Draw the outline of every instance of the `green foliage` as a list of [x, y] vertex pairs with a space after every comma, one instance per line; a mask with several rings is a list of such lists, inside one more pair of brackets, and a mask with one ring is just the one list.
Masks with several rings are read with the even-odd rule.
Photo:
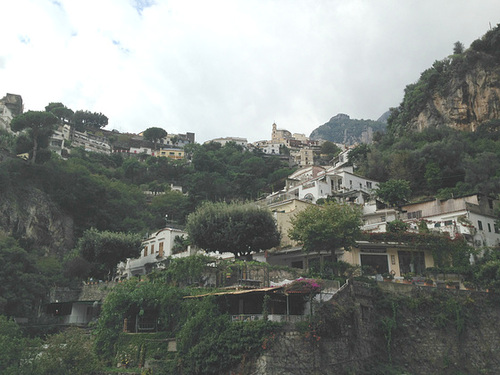
[[411, 193], [410, 185], [408, 181], [404, 180], [395, 180], [391, 179], [384, 183], [380, 183], [376, 190], [375, 195], [383, 201], [391, 206], [401, 206], [410, 199]]
[[181, 374], [220, 374], [228, 371], [235, 366], [258, 356], [263, 350], [264, 340], [277, 328], [277, 324], [264, 320], [249, 322], [239, 322], [231, 323], [229, 316], [220, 312], [214, 300], [207, 298], [200, 301], [192, 301], [192, 312], [177, 337], [178, 349], [178, 369]]
[[101, 113], [79, 110], [74, 113], [73, 117], [74, 125], [78, 131], [93, 130], [97, 130], [104, 127], [108, 124], [108, 117]]
[[155, 319], [158, 323], [158, 330], [167, 332], [174, 336], [185, 320], [185, 315], [181, 301], [186, 292], [181, 289], [167, 285], [159, 281], [141, 281], [132, 279], [116, 286], [108, 296], [102, 308], [101, 313], [94, 332], [96, 340], [95, 345], [96, 353], [108, 362], [117, 355], [115, 345], [123, 328], [125, 317], [131, 322], [135, 322], [136, 317], [146, 315]]
[[20, 247], [16, 240], [11, 237], [0, 235], [0, 262], [2, 266], [0, 269], [0, 314], [11, 316], [27, 317], [33, 315], [45, 294], [45, 290], [47, 286], [47, 280], [38, 270], [33, 256]]
[[152, 127], [147, 129], [143, 132], [143, 135], [144, 139], [148, 140], [154, 143], [156, 149], [156, 145], [159, 140], [166, 137], [167, 136], [167, 132], [162, 128], [156, 127]]
[[260, 151], [249, 152], [234, 143], [228, 143], [222, 147], [219, 143], [210, 143], [192, 147], [192, 162], [183, 181], [183, 185], [187, 188], [190, 198], [197, 202], [205, 200], [216, 201], [230, 201], [236, 199], [255, 199], [260, 197], [262, 192], [271, 192], [273, 188], [277, 190], [283, 186], [284, 170], [288, 170], [287, 175], [292, 172], [285, 163], [277, 157], [267, 157]]
[[289, 232], [289, 237], [303, 245], [303, 249], [308, 252], [324, 250], [329, 250], [333, 253], [337, 249], [342, 248], [349, 250], [354, 245], [355, 241], [360, 235], [361, 217], [361, 213], [358, 207], [351, 205], [334, 202], [327, 202], [321, 206], [311, 206], [300, 212], [290, 220], [292, 226]]
[[28, 339], [24, 338], [21, 330], [15, 322], [0, 314], [0, 373], [7, 375], [16, 375], [22, 373], [21, 370], [22, 363], [28, 358], [29, 354], [27, 350], [28, 346], [33, 343]]
[[208, 252], [230, 252], [237, 256], [244, 256], [256, 251], [265, 250], [278, 245], [280, 236], [270, 210], [252, 204], [230, 203], [217, 203], [205, 202], [193, 213], [188, 216], [186, 228], [192, 243]]
[[27, 130], [27, 135], [32, 148], [31, 159], [34, 164], [37, 160], [37, 153], [40, 147], [47, 147], [49, 138], [55, 130], [55, 126], [58, 120], [52, 113], [39, 111], [29, 111], [13, 118], [10, 125], [11, 129], [16, 132]]
[[98, 369], [99, 365], [97, 358], [92, 349], [93, 345], [92, 337], [86, 332], [78, 328], [68, 328], [62, 332], [48, 337], [46, 341], [38, 348], [39, 354], [32, 360], [31, 365], [33, 369], [33, 374], [48, 375], [64, 375], [68, 374], [83, 375], [91, 374]]
[[409, 228], [409, 224], [398, 219], [387, 223], [387, 232], [394, 233], [402, 232], [406, 232]]
[[70, 124], [73, 120], [74, 112], [61, 103], [59, 102], [51, 102], [45, 107], [45, 111], [54, 114], [58, 119], [60, 123]]
[[99, 231], [94, 228], [91, 228], [83, 233], [82, 237], [78, 240], [77, 249], [83, 258], [94, 265], [92, 272], [95, 277], [103, 279], [112, 277], [116, 266], [120, 261], [124, 261], [128, 258], [135, 258], [139, 256], [141, 249], [141, 237], [137, 234], [112, 232], [108, 231]]
[[205, 282], [206, 274], [209, 265], [213, 264], [214, 260], [206, 255], [194, 255], [189, 257], [174, 259], [170, 258], [165, 262], [166, 270], [157, 271], [149, 276], [151, 280], [163, 282], [173, 286], [180, 286], [182, 287], [195, 285], [195, 284], [203, 286]]

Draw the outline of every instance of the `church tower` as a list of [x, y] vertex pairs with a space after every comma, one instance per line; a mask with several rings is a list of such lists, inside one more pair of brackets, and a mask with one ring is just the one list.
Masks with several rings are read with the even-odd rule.
[[276, 140], [277, 136], [277, 127], [276, 123], [273, 123], [272, 128], [272, 135], [271, 140], [274, 141]]

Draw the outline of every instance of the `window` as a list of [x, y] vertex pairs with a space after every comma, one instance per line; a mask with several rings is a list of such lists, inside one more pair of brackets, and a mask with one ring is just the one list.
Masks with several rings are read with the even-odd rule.
[[494, 229], [495, 233], [498, 233], [496, 234], [500, 233], [500, 232], [499, 228], [497, 224], [494, 224]]
[[366, 184], [367, 188], [371, 189], [372, 187], [372, 182], [366, 182]]
[[291, 267], [294, 268], [304, 269], [303, 268], [303, 261], [292, 261], [291, 263]]
[[488, 225], [488, 231], [491, 232], [491, 224], [490, 223], [486, 224]]
[[146, 245], [144, 248], [144, 256], [147, 256], [148, 252], [148, 248]]
[[445, 226], [449, 226], [453, 225], [453, 221], [451, 220], [447, 220], [449, 221], [445, 221], [444, 224]]
[[479, 230], [483, 230], [483, 228], [482, 221], [480, 220], [478, 220], [478, 226]]
[[162, 242], [160, 242], [159, 247], [159, 256], [162, 257], [163, 257], [163, 251], [164, 243]]
[[151, 245], [150, 254], [154, 254], [154, 244]]
[[407, 218], [410, 219], [420, 219], [422, 216], [422, 212], [420, 209], [419, 211], [409, 212], [407, 214]]

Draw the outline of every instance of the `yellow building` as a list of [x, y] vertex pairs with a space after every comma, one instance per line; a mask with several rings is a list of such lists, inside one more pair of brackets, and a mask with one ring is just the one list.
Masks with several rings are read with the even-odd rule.
[[167, 157], [169, 158], [178, 160], [179, 159], [184, 159], [185, 154], [183, 149], [173, 148], [162, 148], [162, 149], [156, 152], [156, 156], [159, 157]]

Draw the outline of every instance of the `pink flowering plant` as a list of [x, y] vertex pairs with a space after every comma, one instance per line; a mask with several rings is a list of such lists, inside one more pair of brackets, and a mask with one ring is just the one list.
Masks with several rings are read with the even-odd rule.
[[322, 287], [318, 281], [314, 279], [300, 278], [295, 280], [284, 288], [287, 293], [316, 294], [320, 292]]

